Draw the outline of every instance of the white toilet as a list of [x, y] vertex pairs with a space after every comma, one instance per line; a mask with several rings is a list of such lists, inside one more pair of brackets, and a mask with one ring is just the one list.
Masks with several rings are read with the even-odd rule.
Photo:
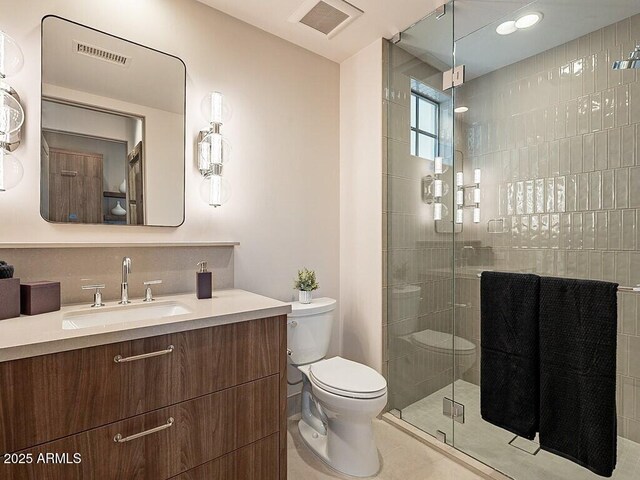
[[436, 367], [441, 365], [443, 369], [450, 368], [455, 357], [457, 373], [460, 376], [472, 367], [476, 361], [476, 345], [472, 342], [466, 339], [447, 333], [427, 329], [419, 332], [413, 333], [407, 336], [408, 339], [411, 344], [426, 355], [428, 360], [427, 364]]
[[328, 298], [319, 298], [308, 304], [292, 303], [292, 311], [288, 319], [288, 346], [291, 362], [301, 371], [303, 380], [302, 401], [302, 417], [298, 424], [301, 435], [308, 447], [329, 466], [342, 473], [358, 477], [374, 476], [379, 470], [380, 465], [371, 422], [383, 409], [387, 401], [387, 387], [385, 378], [370, 367], [339, 357], [325, 359], [330, 340], [336, 300]]

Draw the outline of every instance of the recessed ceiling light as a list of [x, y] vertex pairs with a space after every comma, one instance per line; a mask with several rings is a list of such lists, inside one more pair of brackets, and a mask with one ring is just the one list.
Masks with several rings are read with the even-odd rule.
[[469, 109], [469, 108], [465, 106], [461, 106], [454, 109], [455, 114], [456, 113], [464, 113], [468, 111]]
[[501, 24], [496, 28], [496, 32], [501, 35], [508, 35], [513, 33], [517, 31], [518, 29], [516, 26], [516, 22], [511, 20], [512, 21], [506, 21]]
[[515, 27], [519, 29], [526, 29], [531, 27], [539, 23], [542, 18], [542, 13], [532, 12], [534, 13], [529, 13], [522, 16], [518, 18], [515, 22]]

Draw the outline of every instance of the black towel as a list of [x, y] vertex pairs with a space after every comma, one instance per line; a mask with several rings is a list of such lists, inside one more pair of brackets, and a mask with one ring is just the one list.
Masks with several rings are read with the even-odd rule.
[[610, 477], [616, 464], [616, 347], [617, 315], [617, 284], [595, 281], [553, 278], [541, 278], [540, 304], [540, 442], [543, 449], [572, 460], [599, 475]]
[[537, 275], [494, 272], [483, 272], [481, 279], [481, 414], [483, 419], [527, 439], [533, 439], [538, 429], [539, 419], [539, 385], [538, 316], [540, 279]]

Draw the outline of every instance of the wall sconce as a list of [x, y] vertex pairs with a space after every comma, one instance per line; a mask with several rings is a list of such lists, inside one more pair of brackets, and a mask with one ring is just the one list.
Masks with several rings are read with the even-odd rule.
[[[22, 179], [24, 172], [21, 162], [11, 154], [20, 145], [21, 135], [21, 129], [24, 122], [24, 112], [18, 94], [7, 84], [0, 81], [0, 193], [16, 186]], [[23, 56], [18, 44], [10, 37], [0, 30], [0, 79], [3, 79], [19, 71], [23, 65]]]
[[434, 175], [428, 175], [422, 178], [422, 196], [423, 202], [430, 205], [432, 204], [434, 208], [434, 220], [441, 220], [448, 215], [448, 208], [442, 201], [442, 197], [446, 196], [449, 191], [449, 185], [442, 179], [442, 175], [449, 169], [444, 165], [442, 156], [434, 158]]
[[[474, 177], [473, 184], [467, 185], [464, 184], [464, 176], [463, 172], [456, 172], [456, 211], [455, 222], [458, 224], [462, 224], [464, 220], [464, 208], [473, 208], [473, 223], [480, 223], [480, 214], [481, 192], [480, 188], [481, 176], [481, 170], [478, 168], [474, 170]], [[467, 205], [465, 201], [466, 191], [472, 189], [472, 201], [470, 205]]]
[[231, 117], [231, 110], [222, 93], [218, 92], [213, 92], [205, 96], [201, 105], [203, 114], [209, 123], [208, 129], [199, 132], [198, 141], [198, 167], [201, 174], [204, 178], [200, 187], [200, 195], [203, 201], [214, 207], [219, 207], [228, 201], [231, 195], [231, 185], [223, 176], [223, 166], [229, 162], [231, 151], [231, 146], [227, 139], [222, 135], [221, 130], [223, 123], [228, 122]]

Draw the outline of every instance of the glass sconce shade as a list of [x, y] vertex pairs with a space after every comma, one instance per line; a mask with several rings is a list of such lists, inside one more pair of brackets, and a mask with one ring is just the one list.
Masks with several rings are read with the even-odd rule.
[[456, 208], [456, 215], [455, 222], [458, 224], [462, 224], [464, 219], [464, 211], [462, 208], [458, 208], [457, 210]]
[[441, 220], [448, 215], [448, 208], [445, 204], [441, 203], [437, 202], [439, 203], [434, 203], [434, 220], [438, 221]]
[[222, 93], [218, 92], [211, 92], [204, 97], [201, 104], [202, 113], [205, 119], [211, 124], [215, 124], [220, 125], [228, 122], [232, 116], [232, 110], [231, 106]]
[[481, 192], [479, 188], [474, 188], [473, 195], [473, 203], [478, 204], [481, 202]]
[[479, 207], [475, 207], [473, 211], [473, 223], [480, 223], [480, 209]]
[[2, 192], [13, 188], [22, 180], [24, 173], [23, 167], [20, 161], [14, 156], [0, 148], [0, 192]]
[[231, 155], [231, 145], [220, 133], [210, 132], [199, 142], [198, 149], [199, 150], [198, 163], [199, 169], [202, 174], [212, 171], [214, 165], [224, 165], [229, 162]]
[[22, 107], [16, 98], [15, 98], [7, 91], [0, 89], [0, 141], [7, 142], [10, 134], [19, 130], [22, 126], [24, 122], [24, 112]]
[[14, 39], [0, 30], [0, 78], [12, 75], [20, 71], [24, 63], [24, 58], [21, 49]]
[[459, 187], [463, 187], [464, 185], [464, 176], [463, 172], [457, 172], [456, 175], [456, 186]]
[[229, 181], [219, 175], [208, 175], [202, 180], [200, 187], [200, 195], [202, 200], [209, 205], [214, 207], [218, 207], [226, 203], [231, 198], [231, 186]]
[[434, 198], [438, 198], [446, 196], [449, 192], [449, 185], [444, 181], [439, 179], [435, 179], [429, 188], [429, 192], [431, 193]]
[[481, 169], [478, 168], [474, 170], [474, 183], [476, 184], [480, 184], [481, 182]]

